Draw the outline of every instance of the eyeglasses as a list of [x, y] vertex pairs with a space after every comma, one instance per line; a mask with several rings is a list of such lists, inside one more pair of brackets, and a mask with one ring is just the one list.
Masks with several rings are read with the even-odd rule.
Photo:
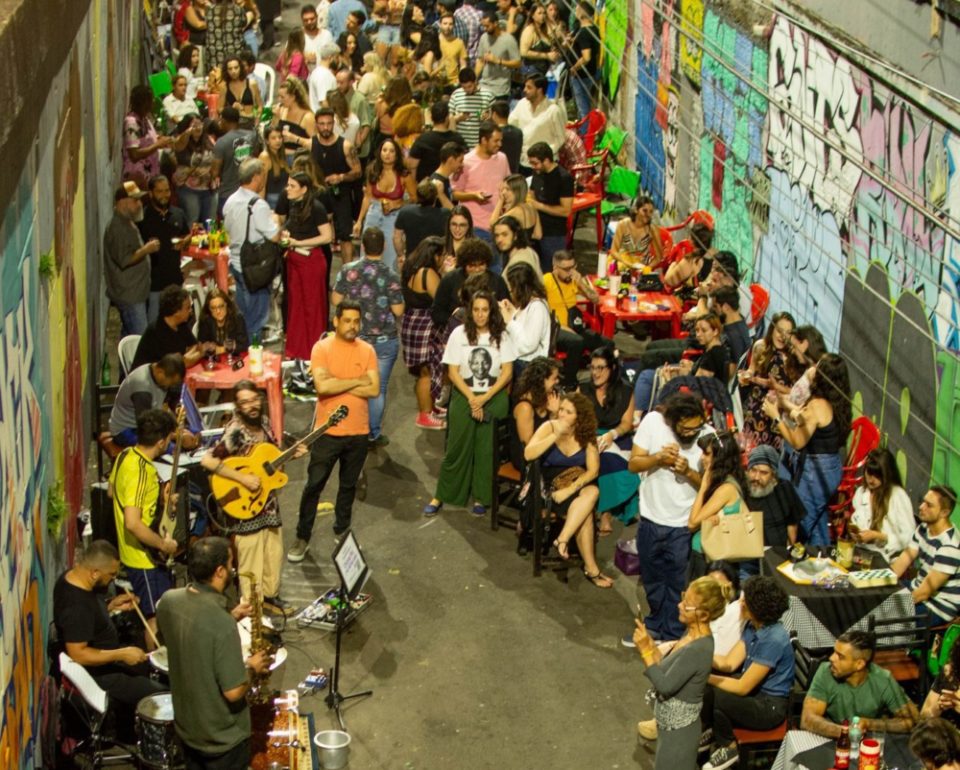
[[468, 223], [451, 222], [450, 225], [451, 228], [466, 228], [468, 227]]
[[599, 373], [610, 368], [608, 365], [590, 365], [590, 371]]

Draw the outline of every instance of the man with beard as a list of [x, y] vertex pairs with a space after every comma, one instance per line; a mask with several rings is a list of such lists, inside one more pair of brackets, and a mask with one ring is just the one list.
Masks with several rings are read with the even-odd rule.
[[864, 631], [848, 631], [837, 638], [828, 666], [820, 665], [811, 683], [803, 703], [801, 729], [833, 740], [840, 736], [842, 723], [858, 716], [862, 732], [880, 732], [903, 733], [910, 732], [918, 718], [917, 710], [890, 672], [873, 663], [876, 640], [872, 633]]
[[345, 299], [336, 306], [334, 321], [335, 333], [315, 342], [311, 357], [311, 368], [318, 397], [315, 427], [321, 426], [340, 405], [348, 408], [347, 416], [331, 428], [312, 445], [307, 480], [303, 488], [295, 542], [287, 554], [288, 561], [295, 563], [303, 561], [308, 550], [320, 495], [335, 466], [339, 462], [339, 485], [335, 506], [334, 536], [338, 537], [350, 530], [353, 503], [368, 450], [370, 426], [368, 402], [380, 394], [380, 383], [376, 351], [372, 345], [360, 339], [362, 305], [354, 300]]
[[341, 249], [341, 258], [344, 264], [352, 260], [353, 256], [352, 232], [353, 226], [353, 194], [362, 173], [361, 166], [356, 147], [342, 136], [335, 136], [334, 131], [335, 116], [332, 109], [325, 107], [318, 110], [316, 114], [317, 133], [311, 140], [311, 154], [318, 166], [326, 174], [324, 178], [332, 193], [334, 230]]
[[304, 35], [304, 58], [311, 72], [318, 62], [318, 53], [321, 47], [326, 44], [335, 43], [334, 37], [326, 27], [326, 13], [324, 13], [324, 20], [320, 20], [317, 8], [312, 4], [307, 4], [301, 7], [301, 19]]
[[[271, 492], [260, 514], [250, 519], [235, 521], [237, 561], [242, 596], [250, 598], [250, 574], [254, 577], [267, 607], [288, 615], [289, 607], [279, 594], [283, 553], [282, 546], [281, 519], [277, 492]], [[234, 401], [235, 407], [233, 418], [225, 427], [222, 440], [204, 455], [200, 464], [209, 472], [240, 484], [252, 493], [257, 493], [261, 486], [260, 478], [253, 473], [246, 473], [227, 467], [223, 461], [230, 457], [249, 455], [260, 443], [276, 444], [269, 421], [263, 410], [263, 396], [251, 380], [241, 380], [236, 384]], [[308, 451], [302, 444], [295, 450], [294, 458], [300, 458]]]
[[956, 505], [957, 497], [954, 488], [944, 485], [930, 487], [921, 500], [918, 511], [920, 522], [909, 545], [892, 564], [891, 568], [898, 578], [902, 578], [908, 569], [919, 559], [917, 574], [910, 583], [913, 601], [918, 608], [918, 614], [924, 613], [929, 626], [948, 623], [960, 613], [960, 540], [951, 521], [951, 515]]
[[599, 303], [599, 296], [588, 280], [577, 271], [575, 255], [564, 249], [554, 253], [552, 260], [553, 270], [543, 275], [548, 306], [560, 325], [556, 340], [557, 350], [565, 353], [563, 380], [565, 386], [574, 390], [577, 386], [577, 374], [583, 362], [583, 354], [605, 345], [604, 338], [584, 324], [582, 314], [569, 312], [576, 309], [578, 296], [582, 295], [594, 303]]
[[151, 267], [147, 257], [161, 249], [161, 242], [156, 237], [144, 243], [136, 224], [143, 220], [144, 214], [141, 198], [145, 195], [134, 181], [126, 181], [116, 190], [114, 214], [103, 236], [104, 270], [107, 296], [119, 311], [121, 320], [121, 337], [132, 334], [142, 334], [147, 326], [147, 306], [151, 285]]
[[173, 244], [175, 238], [183, 238], [190, 232], [186, 216], [182, 209], [171, 205], [171, 189], [169, 180], [163, 174], [152, 177], [148, 182], [149, 197], [147, 205], [143, 207], [143, 217], [138, 226], [142, 239], [147, 242], [154, 240], [159, 241], [160, 247], [150, 257], [151, 277], [147, 311], [148, 322], [153, 323], [158, 319], [160, 291], [171, 285], [183, 286], [184, 278], [180, 267], [181, 257], [180, 251]]
[[[762, 512], [764, 545], [786, 547], [793, 545], [797, 539], [799, 525], [805, 515], [805, 509], [791, 481], [778, 478], [779, 453], [771, 445], [758, 445], [749, 455], [747, 472], [748, 490], [745, 500], [750, 511]], [[759, 574], [759, 559], [738, 562], [741, 580], [751, 575]]]
[[[690, 393], [678, 393], [666, 399], [659, 408], [646, 414], [636, 431], [628, 468], [631, 472], [642, 474], [639, 492], [640, 521], [637, 531], [637, 547], [642, 570], [641, 577], [651, 611], [644, 621], [650, 635], [658, 641], [679, 639], [686, 628], [679, 622], [678, 605], [685, 586], [690, 550], [689, 516], [701, 482], [700, 462], [703, 453], [698, 444], [698, 439], [714, 430], [706, 425], [706, 417], [701, 402]], [[633, 647], [632, 632], [622, 639], [624, 646]]]
[[141, 699], [167, 689], [149, 678], [145, 664], [147, 657], [144, 650], [136, 646], [121, 646], [118, 632], [111, 619], [111, 613], [133, 611], [137, 600], [128, 594], [107, 598], [107, 590], [119, 572], [120, 560], [117, 548], [105, 540], [95, 540], [86, 547], [73, 568], [62, 574], [55, 584], [53, 596], [54, 621], [61, 649], [73, 660], [86, 668], [99, 686], [105, 690], [112, 700], [127, 707], [116, 709], [122, 738], [132, 736], [134, 708]]

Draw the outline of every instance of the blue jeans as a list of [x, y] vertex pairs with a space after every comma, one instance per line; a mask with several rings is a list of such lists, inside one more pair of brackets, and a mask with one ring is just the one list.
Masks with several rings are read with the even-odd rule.
[[397, 210], [392, 211], [388, 214], [384, 213], [381, 202], [376, 200], [369, 206], [363, 226], [364, 230], [371, 227], [377, 227], [381, 229], [384, 235], [384, 252], [381, 258], [383, 263], [396, 270], [397, 255], [393, 242], [393, 235], [398, 214]]
[[645, 412], [650, 410], [650, 403], [653, 393], [656, 371], [655, 369], [643, 369], [637, 375], [634, 387], [634, 399], [635, 407]]
[[797, 478], [794, 472], [797, 463], [801, 461], [801, 454], [785, 444], [783, 457], [779, 469], [779, 477], [785, 479], [794, 479], [796, 490], [806, 512], [799, 529], [799, 540], [809, 546], [830, 546], [828, 503], [840, 483], [842, 476], [842, 461], [839, 454], [809, 454], [802, 458], [802, 468]]
[[202, 223], [207, 219], [214, 219], [217, 208], [217, 192], [213, 190], [197, 190], [183, 186], [177, 189], [178, 200], [186, 215], [188, 224]]
[[669, 527], [656, 524], [648, 519], [641, 517], [636, 536], [638, 554], [641, 567], [641, 578], [650, 608], [650, 614], [645, 620], [646, 627], [653, 637], [660, 640], [680, 639], [685, 630], [678, 617], [678, 604], [686, 583], [687, 566], [690, 556], [690, 533], [687, 527]]
[[594, 99], [593, 94], [595, 89], [593, 81], [589, 78], [570, 77], [569, 81], [571, 86], [579, 117], [583, 119], [592, 108]]
[[245, 43], [250, 49], [255, 57], [257, 57], [259, 53], [259, 38], [255, 27], [252, 27], [244, 31], [243, 38]]
[[567, 249], [567, 239], [565, 235], [557, 236], [542, 236], [540, 244], [541, 245], [540, 258], [541, 269], [544, 273], [553, 271], [553, 255], [558, 251]]
[[147, 302], [138, 302], [134, 303], [114, 303], [119, 311], [121, 319], [121, 338], [128, 335], [135, 334], [142, 335], [145, 331], [148, 324], [147, 309]]
[[231, 266], [230, 271], [234, 278], [236, 289], [236, 302], [239, 310], [246, 324], [249, 338], [259, 335], [268, 318], [271, 296], [269, 287], [256, 292], [249, 292], [246, 287], [242, 275]]
[[156, 321], [159, 314], [159, 301], [160, 291], [151, 291], [147, 303], [147, 316], [148, 324]]
[[370, 431], [369, 436], [371, 440], [379, 438], [381, 433], [387, 388], [390, 375], [399, 354], [399, 339], [395, 337], [386, 341], [373, 344], [377, 357], [378, 369], [380, 384], [380, 390], [378, 396], [369, 401], [369, 415]]

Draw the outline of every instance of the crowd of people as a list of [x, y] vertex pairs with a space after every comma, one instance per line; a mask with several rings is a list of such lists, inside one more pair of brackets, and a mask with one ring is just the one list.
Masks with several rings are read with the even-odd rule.
[[[260, 515], [237, 526], [233, 552], [211, 537], [187, 559], [196, 586], [159, 603], [173, 589], [170, 573], [146, 552], [176, 553], [177, 543], [151, 529], [161, 495], [152, 461], [167, 448], [176, 428], [164, 404], [202, 357], [281, 341], [296, 386], [318, 400], [314, 428], [348, 409], [312, 446], [289, 562], [306, 558], [324, 485], [340, 465], [332, 531], [338, 538], [350, 529], [367, 453], [390, 443], [383, 429], [389, 379], [401, 356], [415, 394], [417, 429], [446, 431], [445, 451], [425, 517], [458, 507], [484, 517], [493, 501], [492, 451], [497, 420], [510, 424], [510, 459], [521, 474], [540, 469], [549, 546], [561, 560], [578, 560], [593, 587], [613, 587], [597, 556], [597, 540], [633, 523], [648, 612], [621, 642], [637, 650], [646, 666], [655, 718], [638, 726], [641, 736], [658, 741], [656, 767], [724, 769], [739, 761], [733, 728], [769, 729], [783, 722], [794, 677], [794, 652], [781, 620], [788, 598], [755, 558], [716, 562], [702, 536], [727, 515], [761, 512], [764, 546], [830, 547], [831, 500], [840, 482], [853, 402], [845, 359], [827, 349], [821, 332], [783, 312], [770, 313], [759, 336], [737, 254], [712, 248], [713, 221], [694, 217], [686, 239], [670, 250], [651, 199], [639, 196], [616, 228], [609, 256], [623, 270], [643, 271], [686, 300], [686, 337], [644, 341], [641, 353], [628, 354], [588, 324], [584, 305], [599, 302], [598, 285], [579, 272], [568, 225], [577, 182], [564, 163], [582, 155], [582, 139], [567, 126], [566, 92], [546, 94], [563, 81], [581, 118], [595, 105], [599, 41], [590, 3], [441, 0], [437, 3], [343, 0], [306, 5], [274, 61], [275, 10], [249, 0], [183, 0], [174, 23], [179, 69], [158, 114], [150, 87], [134, 87], [124, 127], [124, 176], [103, 241], [107, 295], [120, 312], [122, 334], [143, 335], [109, 420], [111, 437], [120, 448], [110, 479], [120, 549], [97, 543], [59, 583], [58, 622], [69, 652], [122, 702], [134, 702], [149, 689], [131, 669], [143, 656], [77, 619], [75, 594], [108, 583], [122, 563], [147, 621], [182, 653], [188, 623], [202, 624], [237, 567], [243, 597], [255, 579], [269, 608], [290, 612], [281, 595], [281, 517], [274, 492]], [[920, 504], [918, 526], [891, 448], [870, 452], [847, 529], [855, 541], [886, 558], [899, 578], [920, 562], [910, 586], [918, 610], [934, 626], [960, 613], [960, 542], [949, 521], [957, 499], [951, 488], [932, 485]], [[828, 668], [820, 668], [804, 704], [803, 727], [830, 738], [853, 714], [893, 732], [912, 728], [921, 715], [872, 658], [874, 641], [853, 631], [839, 638]], [[241, 381], [232, 393], [235, 409], [221, 440], [203, 454], [202, 468], [256, 494], [262, 481], [224, 462], [276, 439], [255, 382]], [[192, 230], [219, 220], [228, 240], [231, 291], [210, 290], [195, 323], [180, 264]], [[204, 714], [183, 737], [196, 768], [243, 761]], [[284, 266], [272, 284], [252, 286], [244, 267], [244, 246], [276, 242]], [[952, 680], [938, 680], [921, 714], [948, 718], [959, 708]], [[220, 690], [231, 705], [244, 697], [241, 669], [224, 661]], [[178, 718], [192, 669], [170, 656]], [[530, 552], [532, 519], [527, 502], [516, 533], [518, 554]], [[275, 65], [276, 95], [254, 71], [258, 57]], [[742, 424], [726, 428], [732, 388], [742, 404]], [[233, 715], [230, 736], [243, 735], [243, 720], [221, 702], [217, 719]], [[201, 436], [186, 430], [183, 447], [199, 447]]]

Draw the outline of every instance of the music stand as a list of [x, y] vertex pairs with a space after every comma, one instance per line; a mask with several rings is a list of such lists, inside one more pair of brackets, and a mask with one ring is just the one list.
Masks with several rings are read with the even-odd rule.
[[370, 696], [374, 690], [366, 690], [342, 696], [339, 690], [339, 680], [342, 633], [345, 619], [351, 609], [350, 601], [356, 598], [371, 573], [353, 533], [350, 529], [343, 537], [333, 552], [332, 558], [340, 580], [338, 594], [339, 606], [334, 608], [335, 627], [336, 631], [335, 661], [329, 680], [329, 691], [324, 702], [335, 711], [341, 731], [345, 729], [343, 718], [341, 712], [341, 704], [346, 700]]

